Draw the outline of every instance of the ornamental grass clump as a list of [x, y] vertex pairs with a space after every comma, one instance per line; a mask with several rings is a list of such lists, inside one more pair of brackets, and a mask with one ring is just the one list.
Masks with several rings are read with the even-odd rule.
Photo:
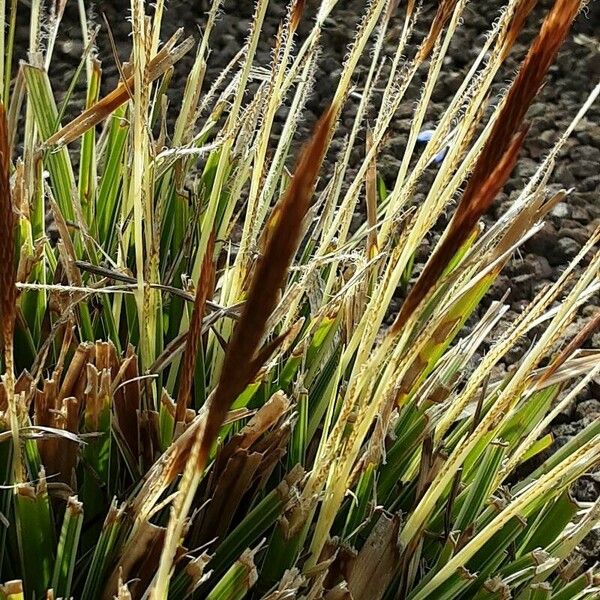
[[[570, 496], [570, 485], [600, 462], [600, 419], [596, 419], [554, 452], [549, 424], [600, 371], [600, 351], [582, 348], [600, 324], [598, 311], [574, 338], [569, 325], [600, 289], [600, 230], [596, 230], [556, 281], [541, 289], [521, 314], [509, 319], [506, 297], [477, 311], [484, 296], [518, 248], [540, 230], [547, 214], [571, 192], [548, 187], [556, 158], [600, 92], [598, 85], [499, 220], [485, 228], [481, 222], [509, 178], [527, 134], [526, 113], [585, 1], [554, 0], [514, 78], [497, 97], [491, 89], [535, 5], [535, 0], [508, 0], [433, 129], [423, 134], [428, 106], [468, 0], [440, 0], [432, 18], [419, 1], [371, 0], [348, 49], [331, 102], [307, 140], [297, 140], [320, 55], [322, 31], [338, 0], [322, 0], [307, 36], [299, 38], [296, 29], [305, 17], [303, 0], [291, 0], [273, 43], [271, 64], [257, 64], [256, 56], [269, 0], [257, 0], [246, 43], [215, 82], [204, 85], [211, 38], [223, 2], [213, 0], [198, 41], [179, 32], [163, 41], [164, 1], [131, 0], [132, 52], [113, 89], [103, 96], [101, 63], [119, 59], [97, 53], [98, 28], [79, 0], [84, 52], [72, 82], [64, 84], [48, 76], [65, 6], [32, 0], [27, 59], [13, 62], [18, 3], [1, 0], [0, 17], [9, 26], [0, 32], [0, 313], [2, 336], [0, 430], [0, 598], [307, 599], [593, 599], [600, 592], [600, 577], [577, 553], [578, 544], [600, 523], [600, 502], [578, 503]], [[408, 101], [415, 107], [394, 185], [387, 191], [377, 170], [395, 114]], [[167, 97], [174, 69], [185, 55], [196, 54], [177, 107]], [[353, 124], [337, 154], [330, 148], [356, 84], [359, 91]], [[415, 266], [415, 255], [444, 213], [452, 217], [424, 265]], [[535, 329], [536, 340], [509, 370], [498, 369], [522, 338]], [[435, 174], [422, 202], [413, 201], [424, 174]], [[406, 97], [418, 74], [424, 77], [416, 102]], [[86, 82], [85, 107], [77, 106], [72, 91]], [[420, 20], [431, 23], [424, 38], [414, 32]], [[286, 107], [281, 133], [273, 133], [281, 107]], [[364, 206], [365, 216], [357, 227], [352, 216]], [[403, 297], [397, 315], [390, 307]]]

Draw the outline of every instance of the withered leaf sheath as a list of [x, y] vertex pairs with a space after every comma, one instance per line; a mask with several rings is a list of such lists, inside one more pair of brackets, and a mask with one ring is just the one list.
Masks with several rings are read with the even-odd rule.
[[[444, 237], [424, 269], [416, 284], [405, 301], [392, 328], [392, 332], [399, 331], [439, 278], [449, 259], [454, 255], [471, 232], [479, 219], [488, 209], [510, 175], [525, 134], [523, 126], [525, 115], [540, 87], [581, 6], [581, 0], [557, 0], [546, 17], [538, 35], [532, 44], [509, 91], [504, 105], [476, 164], [465, 191]], [[529, 4], [524, 2], [524, 9], [530, 10]]]
[[206, 458], [232, 403], [250, 382], [260, 367], [256, 358], [258, 353], [265, 359], [259, 349], [265, 334], [266, 323], [276, 305], [279, 290], [284, 283], [290, 265], [299, 243], [303, 220], [308, 210], [313, 193], [317, 176], [323, 160], [330, 131], [335, 113], [335, 107], [330, 107], [317, 123], [313, 136], [300, 155], [291, 183], [274, 211], [275, 221], [268, 224], [273, 229], [267, 237], [264, 253], [256, 263], [244, 309], [227, 348], [220, 378], [210, 402], [200, 450], [200, 461]]
[[[56, 144], [65, 145], [69, 144], [81, 136], [87, 131], [107, 118], [120, 106], [129, 100], [135, 86], [135, 79], [132, 74], [125, 82], [121, 81], [110, 93], [99, 100], [46, 140], [45, 144], [50, 147]], [[177, 46], [176, 44], [184, 31], [180, 28], [147, 65], [147, 74], [148, 82], [152, 82], [161, 76], [190, 50], [194, 43], [193, 38], [189, 37]]]

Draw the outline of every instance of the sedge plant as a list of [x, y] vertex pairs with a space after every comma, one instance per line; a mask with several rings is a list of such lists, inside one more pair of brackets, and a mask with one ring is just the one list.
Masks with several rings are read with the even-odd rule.
[[[480, 303], [515, 251], [539, 230], [548, 212], [571, 191], [549, 191], [555, 159], [600, 92], [598, 85], [499, 220], [485, 228], [481, 221], [510, 176], [527, 135], [526, 114], [585, 1], [554, 0], [512, 81], [496, 96], [491, 89], [535, 5], [535, 0], [507, 0], [457, 90], [417, 153], [432, 94], [468, 1], [441, 0], [432, 15], [417, 1], [367, 1], [328, 107], [307, 140], [298, 139], [320, 56], [323, 28], [335, 15], [337, 0], [321, 0], [307, 36], [298, 37], [305, 2], [291, 0], [273, 43], [270, 65], [256, 60], [269, 0], [257, 0], [246, 43], [214, 82], [205, 82], [211, 39], [223, 2], [213, 0], [198, 40], [179, 32], [163, 40], [164, 1], [131, 0], [132, 51], [113, 88], [103, 94], [102, 64], [116, 59], [97, 52], [98, 27], [79, 0], [84, 53], [70, 85], [49, 77], [66, 2], [32, 1], [27, 59], [13, 61], [18, 2], [0, 1], [0, 48], [0, 312], [2, 339], [0, 421], [0, 598], [265, 599], [597, 599], [600, 578], [576, 553], [579, 544], [600, 522], [600, 501], [579, 504], [570, 494], [570, 485], [600, 462], [600, 420], [595, 420], [553, 453], [549, 424], [600, 371], [600, 351], [581, 348], [600, 324], [598, 311], [573, 339], [568, 326], [599, 291], [598, 229], [556, 281], [541, 290], [517, 318], [508, 318], [506, 297], [481, 311]], [[377, 169], [390, 129], [418, 74], [422, 79], [394, 186], [386, 191]], [[360, 91], [354, 121], [337, 154], [331, 147], [355, 84]], [[195, 56], [177, 107], [167, 97], [174, 70], [185, 55]], [[452, 218], [424, 265], [415, 268], [415, 255], [444, 213]], [[533, 329], [537, 339], [510, 370], [495, 369]], [[413, 200], [424, 175], [435, 164], [434, 180], [420, 203]], [[77, 106], [71, 91], [85, 82], [85, 106]], [[282, 106], [287, 109], [280, 135], [273, 130]], [[414, 32], [422, 20], [430, 27], [423, 38]], [[351, 220], [364, 207], [365, 217], [357, 228]], [[390, 306], [404, 292], [397, 315]], [[45, 230], [49, 215], [58, 234]]]

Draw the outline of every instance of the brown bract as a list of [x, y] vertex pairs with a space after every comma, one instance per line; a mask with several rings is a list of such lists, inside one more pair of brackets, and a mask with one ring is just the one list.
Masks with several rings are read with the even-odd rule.
[[292, 9], [290, 21], [290, 28], [292, 32], [295, 32], [301, 20], [305, 5], [305, 0], [296, 0]]
[[542, 376], [538, 384], [540, 387], [552, 377], [557, 371], [588, 339], [600, 329], [600, 310], [598, 310], [592, 318], [563, 349], [559, 352]]
[[505, 42], [503, 56], [503, 60], [508, 55], [521, 31], [527, 18], [537, 4], [538, 0], [521, 0], [516, 10], [505, 36]]

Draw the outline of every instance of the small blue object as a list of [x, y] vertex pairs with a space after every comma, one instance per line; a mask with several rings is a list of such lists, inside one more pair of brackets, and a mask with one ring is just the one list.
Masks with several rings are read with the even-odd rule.
[[417, 142], [424, 143], [425, 143], [429, 142], [432, 138], [435, 132], [431, 129], [425, 129], [427, 130], [423, 130], [418, 134], [417, 138]]
[[447, 145], [441, 149], [436, 155], [433, 159], [433, 162], [438, 165], [442, 163], [449, 149], [449, 145]]
[[[417, 137], [417, 143], [428, 143], [432, 138], [435, 132], [433, 129], [427, 129], [420, 132]], [[442, 163], [448, 151], [449, 147], [448, 145], [445, 145], [435, 156], [432, 161], [434, 164], [438, 165]]]

